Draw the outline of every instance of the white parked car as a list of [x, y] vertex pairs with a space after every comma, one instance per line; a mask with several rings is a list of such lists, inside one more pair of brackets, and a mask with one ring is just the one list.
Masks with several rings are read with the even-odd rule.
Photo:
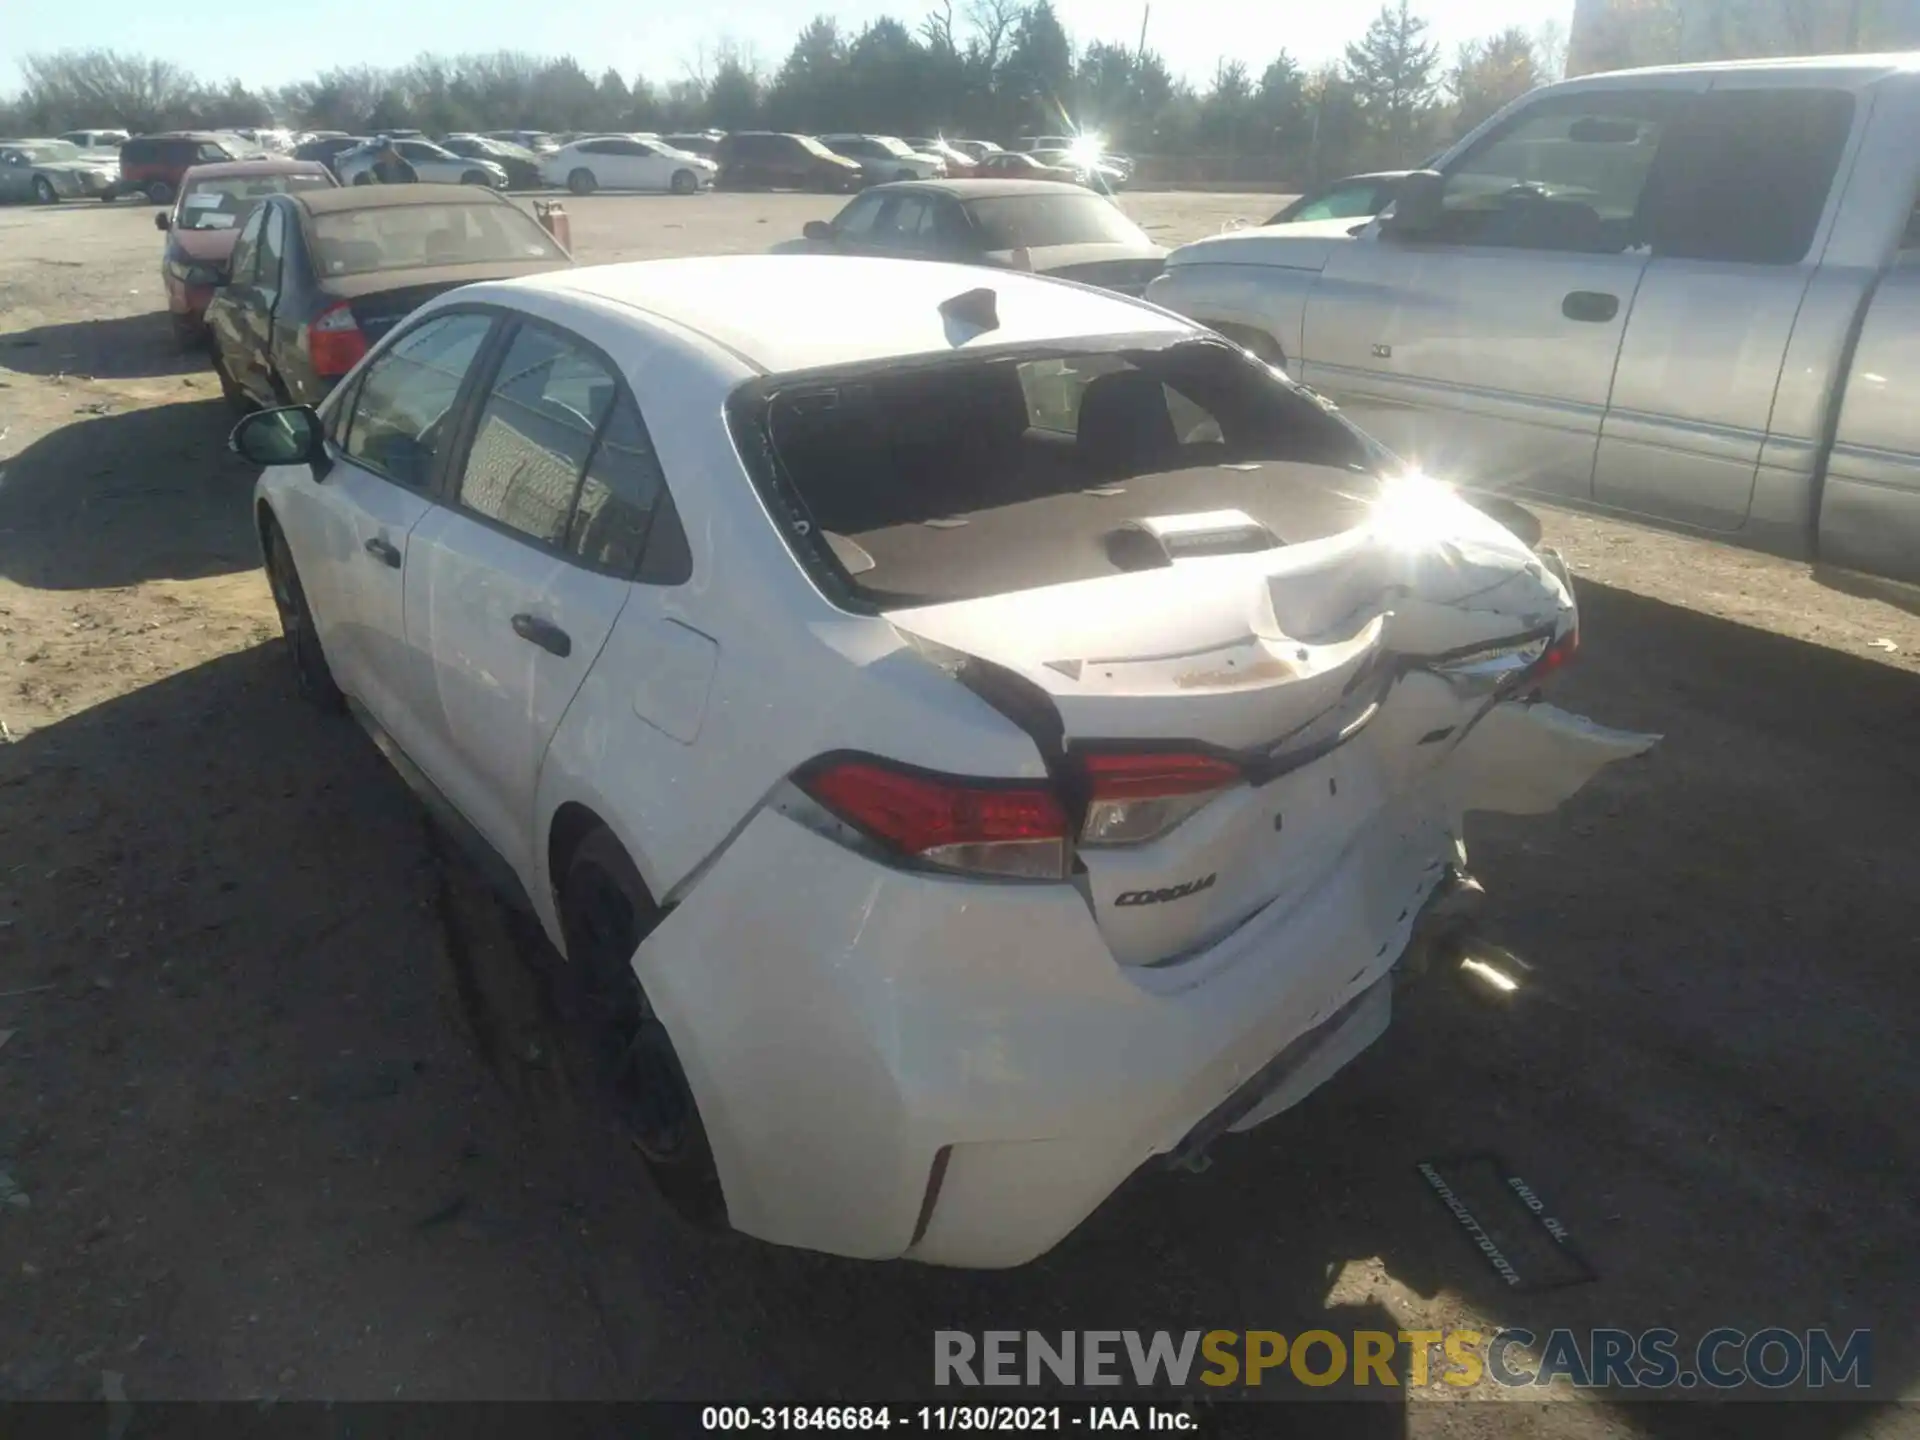
[[655, 137], [611, 135], [576, 140], [541, 158], [541, 174], [545, 183], [566, 188], [581, 196], [602, 189], [668, 191], [677, 194], [690, 194], [710, 188], [717, 168], [711, 160], [676, 150]]
[[932, 263], [832, 256], [738, 256], [591, 267], [453, 290], [412, 313], [318, 407], [260, 411], [235, 428], [234, 448], [263, 465], [254, 514], [299, 685], [316, 702], [352, 708], [402, 770], [537, 916], [599, 1020], [619, 1111], [665, 1193], [683, 1212], [776, 1242], [853, 1256], [1006, 1267], [1044, 1253], [1150, 1157], [1182, 1159], [1295, 1103], [1384, 1031], [1397, 977], [1448, 951], [1465, 899], [1463, 811], [1545, 812], [1654, 737], [1610, 731], [1538, 700], [1537, 683], [1574, 651], [1578, 622], [1563, 568], [1432, 482], [1409, 476], [1309, 393], [1195, 323], [1066, 281]]
[[[506, 170], [496, 162], [482, 158], [463, 157], [423, 139], [400, 138], [392, 141], [392, 146], [413, 170], [420, 183], [472, 184], [504, 190], [509, 185]], [[335, 174], [342, 185], [377, 183], [373, 170], [384, 146], [377, 140], [340, 154], [334, 161]]]
[[61, 133], [59, 138], [87, 151], [102, 151], [111, 152], [117, 157], [118, 148], [129, 138], [129, 132], [123, 129], [84, 129]]
[[944, 178], [948, 171], [943, 156], [914, 151], [899, 137], [862, 134], [829, 134], [818, 137], [821, 143], [835, 153], [860, 165], [867, 183], [874, 184], [902, 181]]

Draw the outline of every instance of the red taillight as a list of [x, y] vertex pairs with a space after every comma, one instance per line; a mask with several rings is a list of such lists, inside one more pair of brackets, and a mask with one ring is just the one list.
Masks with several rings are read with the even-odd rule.
[[1239, 765], [1218, 756], [1189, 752], [1097, 752], [1084, 756], [1081, 767], [1088, 783], [1088, 808], [1079, 841], [1084, 846], [1113, 846], [1139, 844], [1165, 834], [1226, 790], [1243, 781]]
[[367, 353], [366, 341], [347, 302], [339, 302], [321, 311], [308, 326], [308, 351], [311, 364], [316, 374], [323, 377], [337, 377], [345, 374]]
[[979, 781], [902, 768], [870, 758], [831, 761], [795, 779], [800, 788], [835, 816], [904, 856], [949, 870], [1026, 878], [1062, 879], [1066, 873], [1068, 822], [1058, 798], [1047, 785], [1015, 781]]
[[1567, 664], [1577, 655], [1580, 647], [1578, 623], [1551, 644], [1532, 668], [1529, 678], [1542, 678]]

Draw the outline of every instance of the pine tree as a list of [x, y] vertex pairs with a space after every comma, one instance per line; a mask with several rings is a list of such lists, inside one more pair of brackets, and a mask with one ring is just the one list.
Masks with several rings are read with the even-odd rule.
[[1426, 40], [1427, 22], [1412, 13], [1408, 0], [1383, 6], [1360, 41], [1346, 47], [1346, 71], [1357, 101], [1370, 126], [1393, 158], [1409, 160], [1435, 97], [1439, 47]]

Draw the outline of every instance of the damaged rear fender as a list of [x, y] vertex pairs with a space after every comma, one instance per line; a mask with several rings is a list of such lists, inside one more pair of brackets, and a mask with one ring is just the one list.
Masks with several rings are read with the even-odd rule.
[[1648, 753], [1662, 736], [1614, 729], [1546, 703], [1510, 701], [1493, 705], [1459, 743], [1447, 767], [1457, 809], [1526, 815], [1546, 814], [1566, 802], [1608, 764]]

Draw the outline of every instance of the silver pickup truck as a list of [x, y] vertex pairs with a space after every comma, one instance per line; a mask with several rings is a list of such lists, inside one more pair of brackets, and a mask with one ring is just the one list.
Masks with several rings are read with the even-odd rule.
[[1465, 487], [1634, 516], [1838, 569], [1914, 585], [1920, 575], [1920, 54], [1693, 65], [1598, 75], [1545, 87], [1515, 101], [1402, 186], [1391, 209], [1372, 222], [1329, 221], [1238, 230], [1175, 250], [1147, 298], [1217, 328], [1320, 392], [1409, 464]]

